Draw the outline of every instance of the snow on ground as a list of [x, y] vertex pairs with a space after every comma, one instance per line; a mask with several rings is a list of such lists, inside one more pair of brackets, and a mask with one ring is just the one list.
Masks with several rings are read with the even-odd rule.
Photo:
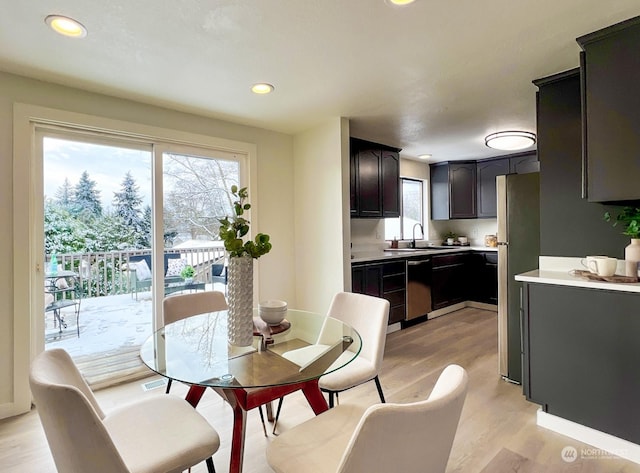
[[[73, 357], [103, 353], [112, 353], [120, 349], [140, 346], [152, 333], [152, 304], [150, 292], [140, 292], [137, 300], [129, 294], [81, 299], [79, 316], [80, 336], [77, 336], [75, 314], [72, 307], [61, 310], [68, 327], [60, 335], [58, 327], [53, 326], [53, 312], [46, 312], [45, 317], [45, 344], [47, 349], [54, 348], [64, 348]], [[216, 289], [224, 291], [224, 285], [216, 284]]]
[[79, 314], [80, 336], [77, 336], [76, 318], [72, 308], [65, 308], [62, 312], [67, 325], [61, 336], [57, 327], [53, 328], [53, 312], [47, 312], [46, 317], [45, 342], [47, 349], [60, 347], [69, 352], [72, 357], [107, 352], [112, 352], [120, 348], [136, 346], [140, 346], [152, 332], [151, 297], [150, 292], [138, 293], [138, 301], [129, 294], [112, 296], [88, 298], [81, 301]]

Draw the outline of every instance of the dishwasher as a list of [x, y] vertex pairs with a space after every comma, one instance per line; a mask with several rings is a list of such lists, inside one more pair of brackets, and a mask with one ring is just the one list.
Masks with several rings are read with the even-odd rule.
[[431, 292], [431, 257], [428, 257], [419, 259], [407, 261], [407, 311], [406, 320], [410, 320], [419, 317], [427, 315], [432, 309]]

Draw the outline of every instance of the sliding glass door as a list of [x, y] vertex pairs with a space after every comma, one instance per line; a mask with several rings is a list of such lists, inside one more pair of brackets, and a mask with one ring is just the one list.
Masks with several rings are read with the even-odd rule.
[[107, 384], [113, 380], [145, 370], [138, 360], [139, 345], [162, 323], [162, 299], [172, 294], [211, 290], [224, 290], [224, 278], [220, 278], [224, 268], [224, 251], [218, 235], [219, 219], [231, 211], [231, 185], [241, 185], [245, 156], [217, 150], [134, 139], [119, 136], [43, 127], [35, 134], [42, 161], [42, 244], [45, 257], [43, 327], [45, 348], [61, 347], [69, 351], [91, 384]]

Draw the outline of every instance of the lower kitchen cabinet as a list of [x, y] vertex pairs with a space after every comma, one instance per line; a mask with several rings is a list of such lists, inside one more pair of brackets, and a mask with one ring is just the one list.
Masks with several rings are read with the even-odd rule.
[[469, 275], [467, 264], [469, 253], [456, 254], [434, 255], [432, 258], [432, 272], [431, 285], [432, 309], [437, 310], [464, 301], [468, 299]]
[[523, 387], [526, 398], [541, 405], [545, 412], [638, 444], [640, 443], [640, 378], [637, 374], [640, 357], [640, 318], [638, 314], [640, 294], [636, 293], [532, 283], [525, 283], [523, 303], [524, 314], [523, 327]]
[[469, 255], [470, 259], [470, 299], [477, 302], [497, 305], [498, 297], [498, 256], [497, 252], [486, 252], [476, 251]]
[[365, 294], [386, 299], [390, 302], [389, 325], [404, 320], [406, 315], [406, 262], [402, 260], [384, 263], [356, 264], [352, 265], [352, 292]]

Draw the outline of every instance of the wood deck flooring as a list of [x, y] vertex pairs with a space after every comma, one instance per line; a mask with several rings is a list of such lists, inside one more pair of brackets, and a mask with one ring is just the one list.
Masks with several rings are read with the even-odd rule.
[[[580, 457], [580, 450], [588, 446], [537, 426], [534, 419], [538, 406], [526, 401], [519, 386], [503, 382], [497, 374], [497, 322], [495, 312], [467, 308], [388, 335], [381, 380], [388, 402], [409, 402], [427, 397], [442, 369], [449, 363], [458, 363], [468, 371], [470, 381], [468, 394], [446, 473], [640, 473], [640, 465], [614, 457]], [[55, 470], [37, 414], [34, 410], [28, 414], [0, 421], [0, 471], [7, 473], [51, 473]], [[232, 410], [210, 389], [205, 394], [197, 409], [217, 428], [221, 438], [221, 447], [214, 457], [217, 473], [228, 472], [232, 420]], [[244, 473], [271, 473], [265, 459], [265, 447], [274, 436], [264, 437], [257, 412], [253, 410], [248, 415]], [[163, 395], [163, 388], [143, 392], [140, 380], [97, 391], [97, 398], [106, 411], [135, 397]], [[289, 429], [313, 415], [303, 396], [297, 393], [286, 398], [277, 431]], [[341, 394], [339, 401], [370, 405], [378, 400], [374, 383], [368, 383]], [[576, 462], [567, 463], [561, 459], [561, 450], [570, 445], [578, 450]], [[171, 392], [183, 396], [188, 388], [175, 382]], [[205, 473], [205, 465], [198, 465], [192, 472]], [[393, 433], [389, 432], [389, 442], [393, 441]]]

